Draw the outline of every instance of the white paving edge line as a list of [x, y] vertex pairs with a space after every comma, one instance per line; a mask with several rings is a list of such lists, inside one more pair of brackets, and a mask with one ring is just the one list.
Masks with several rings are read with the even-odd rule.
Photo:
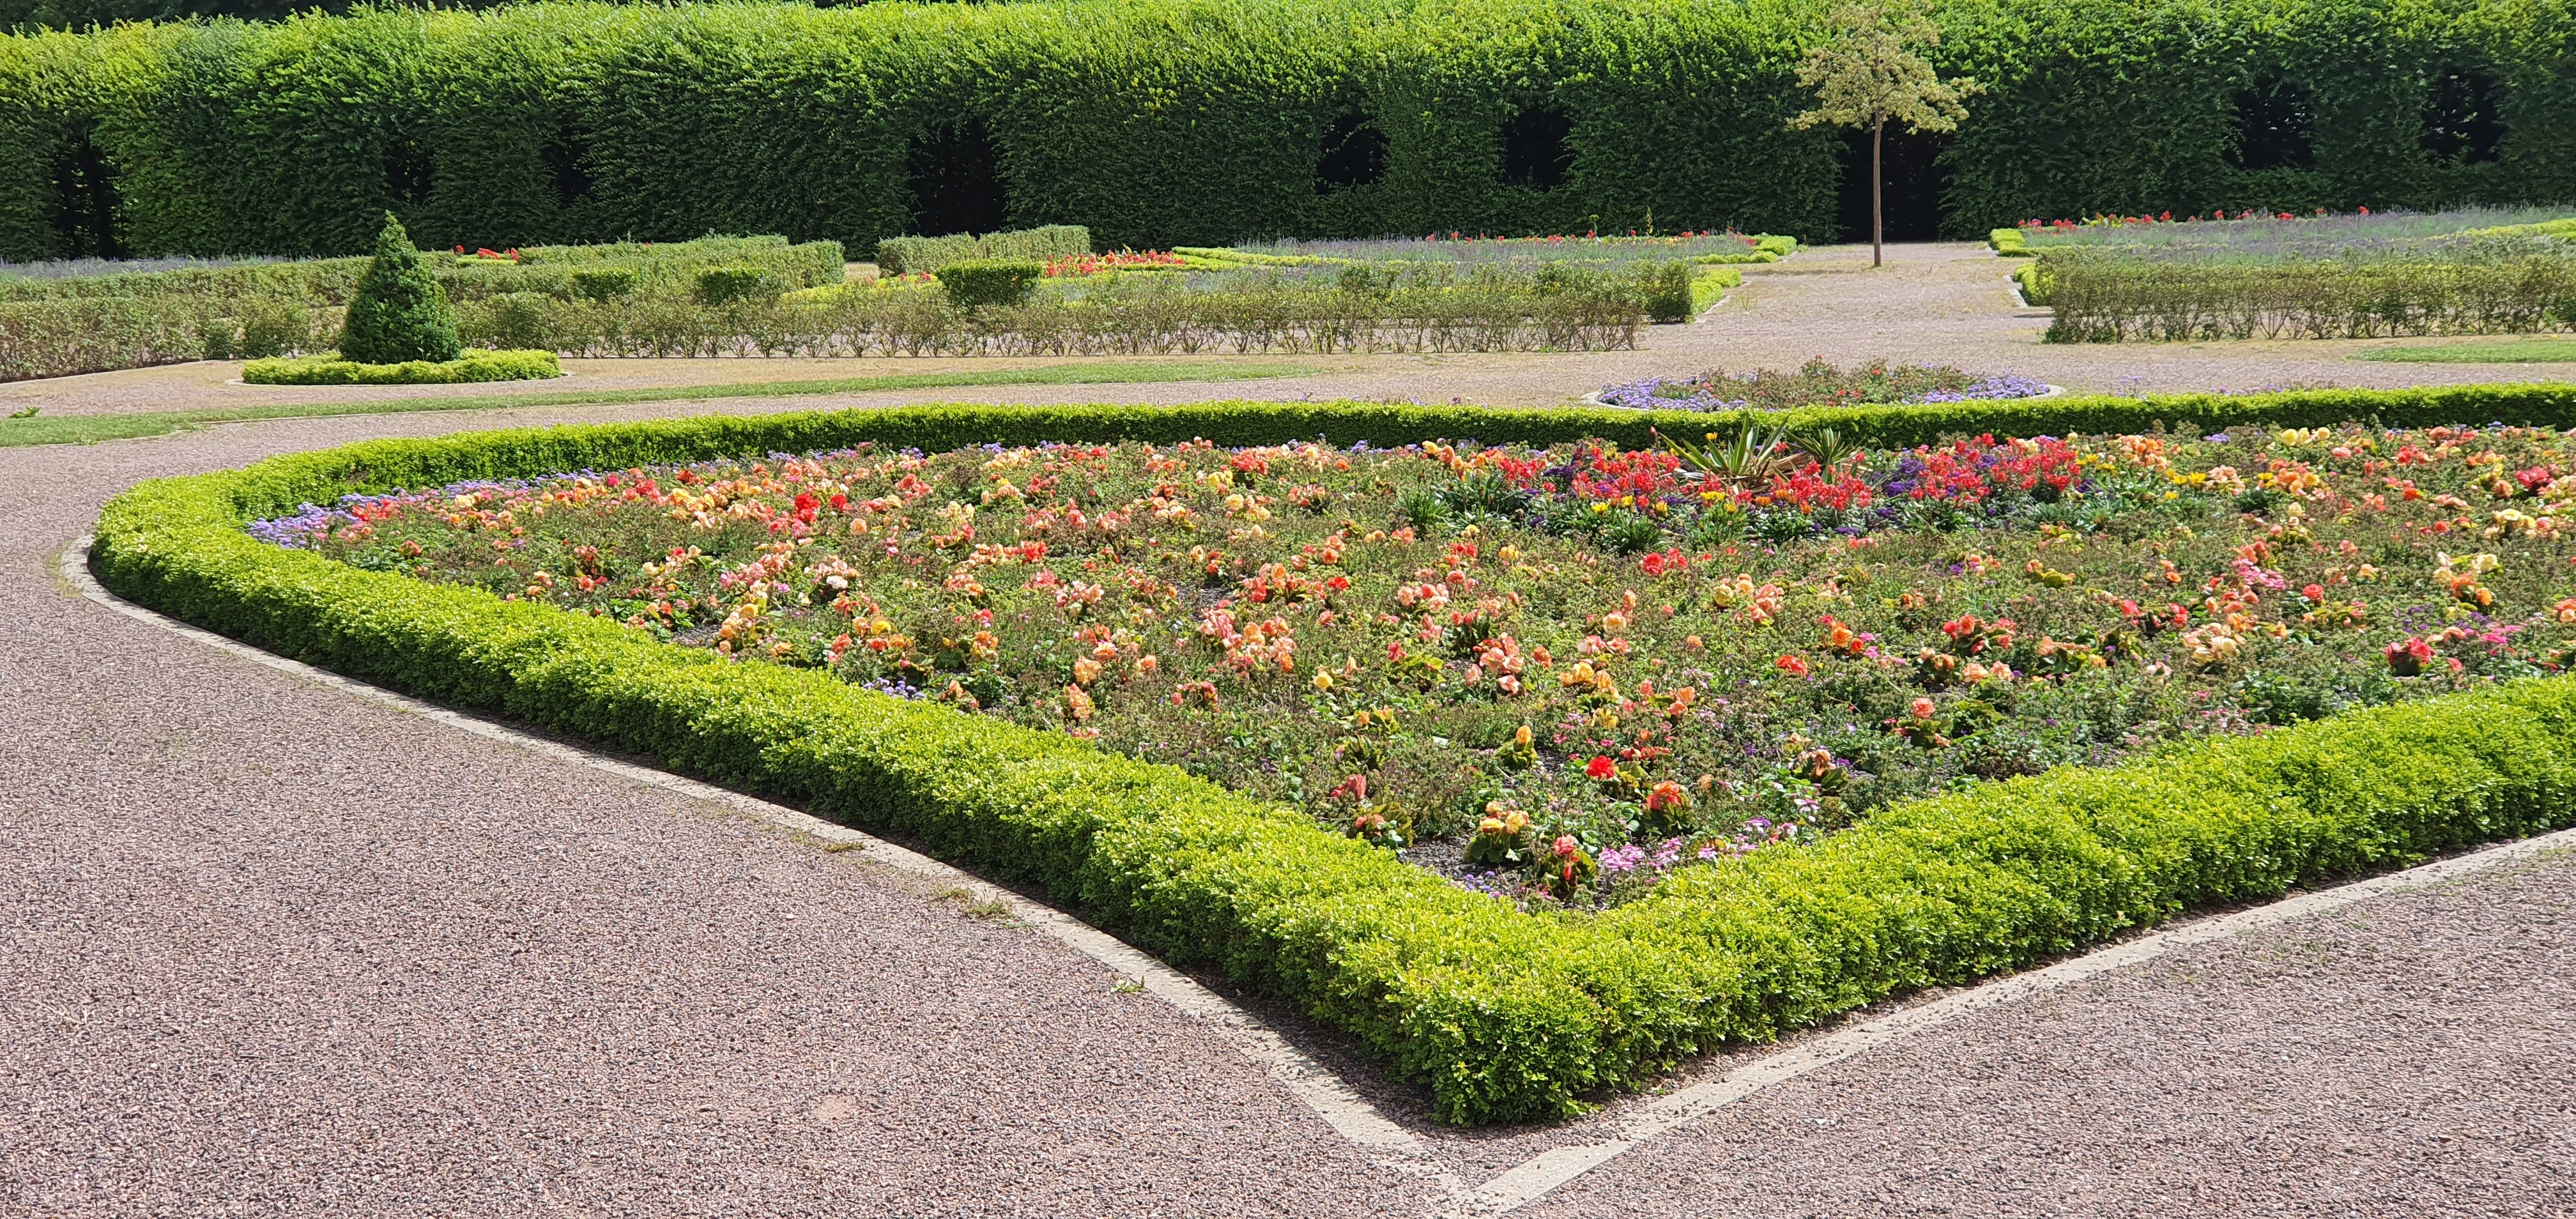
[[1431, 1160], [1431, 1152], [1415, 1135], [1380, 1114], [1342, 1080], [1246, 1012], [1188, 977], [1105, 933], [939, 861], [883, 839], [742, 793], [591, 753], [367, 684], [204, 630], [123, 600], [99, 585], [87, 568], [92, 536], [84, 534], [63, 551], [59, 572], [83, 597], [130, 618], [167, 629], [248, 661], [423, 717], [472, 735], [503, 741], [560, 762], [592, 769], [724, 806], [754, 818], [836, 845], [853, 844], [878, 863], [966, 890], [976, 902], [1001, 902], [1015, 919], [1046, 932], [1077, 951], [1140, 983], [1142, 988], [1219, 1033], [1351, 1143], [1393, 1156], [1387, 1166], [1429, 1177], [1455, 1196], [1462, 1184]]
[[1617, 1122], [1614, 1137], [1601, 1142], [1556, 1147], [1462, 1194], [1442, 1219], [1481, 1219], [1514, 1211], [1631, 1149], [1763, 1089], [1981, 1010], [2012, 1002], [2153, 959], [2174, 950], [2320, 914], [2385, 894], [2426, 886], [2562, 849], [2576, 849], [2576, 827], [2509, 843], [2145, 935], [2046, 968], [2012, 975], [1821, 1037], [1673, 1093], [1640, 1104]]

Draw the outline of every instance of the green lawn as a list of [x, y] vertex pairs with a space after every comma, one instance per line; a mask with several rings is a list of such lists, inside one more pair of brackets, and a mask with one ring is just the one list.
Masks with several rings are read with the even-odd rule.
[[45, 416], [0, 419], [0, 447], [98, 441], [161, 435], [205, 424], [286, 418], [579, 405], [602, 405], [756, 397], [788, 397], [886, 390], [994, 386], [1222, 381], [1298, 376], [1323, 370], [1308, 364], [1236, 364], [1201, 361], [1173, 361], [1156, 363], [1095, 363], [973, 372], [954, 372], [622, 390], [534, 392], [513, 394], [246, 405], [235, 407], [103, 415]]
[[2373, 361], [2423, 363], [2576, 363], [2576, 338], [2529, 338], [2502, 341], [2374, 349], [2357, 353], [2353, 358]]

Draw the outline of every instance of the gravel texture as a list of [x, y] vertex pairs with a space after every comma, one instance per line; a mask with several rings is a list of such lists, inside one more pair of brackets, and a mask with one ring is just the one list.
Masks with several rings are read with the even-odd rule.
[[1047, 937], [978, 919], [855, 853], [828, 854], [682, 798], [482, 741], [201, 647], [64, 594], [46, 558], [87, 525], [102, 497], [136, 479], [355, 437], [357, 430], [296, 424], [100, 446], [0, 452], [0, 613], [19, 625], [0, 666], [10, 731], [0, 735], [0, 1214], [504, 1215], [1286, 1215], [1418, 1213], [1431, 1199], [1346, 1143], [1211, 1033]]
[[1522, 1212], [1533, 1219], [1622, 1214], [1763, 1216], [2074, 1215], [2233, 1216], [2576, 1216], [2576, 857], [2561, 855], [2187, 949], [2024, 1003], [2007, 1005], [1777, 1086], [1625, 1156]]
[[[1616, 382], [1725, 369], [1787, 368], [1818, 354], [1847, 365], [1873, 358], [1955, 365], [1983, 374], [2020, 374], [2085, 392], [2186, 391], [2320, 385], [2379, 387], [2572, 376], [2576, 365], [2416, 365], [2353, 361], [2355, 350], [2447, 340], [2265, 341], [2187, 344], [2049, 345], [2038, 342], [2048, 313], [2021, 307], [2005, 281], [2014, 262], [1997, 259], [1980, 243], [1891, 246], [1887, 267], [1870, 269], [1867, 246], [1818, 247], [1777, 264], [1746, 267], [1746, 284], [1695, 324], [1646, 327], [1639, 351], [1561, 354], [1178, 357], [1174, 359], [1315, 364], [1316, 375], [1252, 381], [886, 391], [789, 400], [796, 404], [883, 404], [934, 400], [1176, 402], [1218, 397], [1386, 399], [1552, 406]], [[448, 398], [926, 373], [1101, 362], [1106, 358], [893, 358], [854, 359], [776, 358], [565, 360], [571, 380], [427, 387], [257, 387], [225, 384], [239, 374], [239, 362], [209, 362], [0, 385], [0, 414], [32, 402], [57, 415], [235, 407], [251, 404]]]
[[[0, 1215], [1417, 1215], [1438, 1206], [1436, 1187], [1349, 1146], [1216, 1036], [1049, 938], [977, 919], [857, 853], [831, 854], [678, 796], [484, 741], [215, 652], [73, 597], [52, 574], [52, 556], [130, 482], [362, 438], [490, 426], [493, 416], [418, 415], [266, 423], [106, 445], [0, 449], [0, 613], [17, 625], [0, 672]], [[2576, 864], [2562, 861], [2169, 956], [2036, 1003], [2008, 1006], [1797, 1080], [1632, 1152], [1523, 1213], [1546, 1215], [2047, 1213], [2575, 1215]], [[1447, 1131], [1329, 1035], [1264, 1008], [1474, 1184], [1559, 1143], [1598, 1141], [1619, 1109], [1564, 1127]], [[510, 413], [515, 423], [679, 413], [667, 406]], [[1749, 1049], [1692, 1064], [1684, 1083], [1762, 1052]]]

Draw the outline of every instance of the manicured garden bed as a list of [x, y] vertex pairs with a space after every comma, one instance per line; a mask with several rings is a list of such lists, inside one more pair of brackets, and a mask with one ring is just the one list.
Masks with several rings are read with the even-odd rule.
[[[1701, 430], [1728, 416], [1254, 404], [1174, 408], [937, 408], [582, 428], [369, 444], [137, 487], [102, 516], [96, 564], [111, 588], [207, 626], [418, 693], [515, 715], [891, 831], [1050, 893], [1148, 948], [1285, 993], [1431, 1089], [1444, 1116], [1469, 1123], [1546, 1117], [1719, 1040], [1764, 1037], [1898, 990], [2006, 970], [2172, 914], [2576, 820], [2576, 694], [2563, 679], [2501, 680], [2559, 665], [2567, 555], [2551, 521], [2565, 438], [2531, 433], [2259, 435], [2248, 424], [2312, 427], [2375, 414], [2388, 427], [2484, 417], [2568, 427], [2576, 394], [2560, 386], [1983, 404], [1791, 412], [1791, 422], [1882, 449], [1966, 433], [2130, 432], [2130, 443], [1941, 446], [1984, 470], [2033, 460], [2034, 482], [1965, 499], [1895, 492], [1876, 458], [1843, 468], [1872, 488], [1863, 518], [1901, 497], [1898, 519], [1818, 521], [1761, 484], [1729, 538], [1677, 532], [1659, 488], [1514, 487], [1527, 445], [1554, 447], [1539, 471], [1651, 452], [1648, 425]], [[1260, 740], [1261, 707], [1340, 716], [1330, 747], [1383, 780], [1417, 758], [1490, 758], [1527, 815], [1646, 807], [1684, 755], [1729, 787], [1684, 782], [1697, 847], [1772, 800], [1837, 798], [1849, 827], [1703, 866], [1688, 852], [1652, 891], [1565, 902], [1532, 871], [1506, 901], [1471, 890], [1299, 813], [1064, 732], [1207, 732], [1195, 748], [1299, 764], [1215, 776], [1278, 797], [1290, 772], [1335, 777]], [[2173, 700], [2139, 741], [2089, 741], [2140, 758], [1946, 790], [1974, 738], [2071, 692], [2146, 684]], [[604, 595], [645, 626], [543, 604], [603, 591], [558, 522], [610, 507], [621, 564], [710, 513], [702, 538], [788, 544], [757, 630], [749, 579], [689, 563], [649, 601], [625, 568]], [[403, 528], [464, 529], [512, 570], [504, 595], [362, 568], [252, 537], [245, 526], [345, 495], [386, 546], [333, 521], [353, 559], [386, 568], [465, 552], [403, 553]], [[2296, 657], [2373, 707], [2255, 732], [2255, 706], [2276, 723], [2337, 710], [2290, 682], [2267, 694], [2247, 674]], [[1884, 751], [1828, 794], [1783, 740], [1835, 731]], [[590, 487], [460, 489], [440, 517], [392, 489], [542, 477], [588, 469]], [[837, 575], [887, 609], [824, 635], [831, 604], [793, 605]], [[849, 678], [929, 688], [941, 672], [996, 715], [868, 692]], [[1438, 493], [1489, 476], [1534, 498], [1521, 509]], [[1306, 790], [1306, 802], [1382, 841], [1353, 796]], [[961, 626], [994, 631], [994, 699], [967, 688], [979, 645]], [[827, 511], [848, 575], [806, 571]], [[764, 664], [654, 637], [704, 629]], [[1455, 613], [1492, 614], [1492, 635], [1454, 651]], [[776, 663], [851, 636], [832, 671]], [[1387, 453], [1381, 449], [1471, 434], [1495, 444]], [[2077, 512], [2096, 491], [2125, 505], [2096, 525]], [[1641, 823], [1595, 853], [1662, 844]], [[1189, 508], [1191, 532], [1130, 500]], [[1946, 533], [1920, 518], [1947, 505], [1967, 511]], [[1511, 757], [1525, 707], [1537, 757]], [[1447, 591], [1423, 640], [1424, 587]], [[818, 466], [764, 455], [846, 451]], [[515, 566], [524, 541], [553, 577]]]
[[2465, 208], [2435, 213], [2392, 212], [2305, 216], [2277, 213], [2212, 217], [2103, 217], [2084, 224], [2027, 222], [1989, 235], [1999, 255], [2036, 258], [2012, 272], [2027, 302], [2055, 310], [2047, 341], [2076, 342], [2265, 338], [2337, 338], [2545, 332], [2576, 328], [2576, 233], [2562, 208]]
[[1813, 405], [1894, 405], [2040, 397], [2052, 392], [2048, 384], [2008, 374], [1977, 374], [1946, 366], [1896, 365], [1877, 360], [1845, 371], [1816, 356], [1794, 372], [1763, 369], [1737, 374], [1714, 369], [1693, 376], [1653, 377], [1607, 386], [1595, 396], [1605, 405], [1661, 410], [1720, 411], [1778, 411]]
[[241, 379], [250, 384], [305, 385], [390, 385], [471, 383], [552, 378], [564, 375], [558, 357], [552, 351], [494, 351], [467, 349], [458, 359], [445, 361], [416, 360], [390, 364], [363, 363], [328, 355], [273, 358], [246, 362]]

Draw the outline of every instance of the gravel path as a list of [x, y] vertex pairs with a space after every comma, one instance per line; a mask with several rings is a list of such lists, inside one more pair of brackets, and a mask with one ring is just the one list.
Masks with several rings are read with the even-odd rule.
[[[131, 481], [384, 434], [427, 434], [487, 423], [488, 415], [276, 422], [96, 446], [0, 450], [0, 614], [18, 625], [0, 675], [0, 1215], [1418, 1215], [1439, 1204], [1432, 1184], [1375, 1165], [1204, 1028], [1042, 935], [978, 920], [857, 854], [827, 854], [699, 803], [489, 743], [211, 651], [70, 596], [50, 574], [51, 555]], [[1524, 1214], [1916, 1214], [1925, 1212], [2575, 1214], [2576, 864], [2562, 861], [2503, 880], [2372, 901], [2340, 916], [2177, 955], [2039, 1003], [2006, 1007], [1794, 1082], [1630, 1153]], [[1455, 1132], [1426, 1125], [1417, 1098], [1352, 1064], [1351, 1080], [1476, 1183], [1556, 1144], [1596, 1140], [1616, 1111], [1562, 1128]], [[1288, 1029], [1323, 1059], [1350, 1061], [1332, 1036]], [[641, 417], [631, 409], [517, 414], [518, 419]], [[1751, 1054], [1694, 1063], [1693, 1078]]]
[[206, 649], [64, 594], [45, 557], [87, 526], [104, 496], [142, 476], [219, 466], [362, 434], [341, 420], [0, 455], [0, 614], [18, 625], [0, 671], [10, 729], [0, 736], [0, 1215], [1351, 1215], [1419, 1213], [1431, 1197], [1390, 1177], [1209, 1032], [1049, 938], [979, 920], [855, 854], [827, 854], [696, 803], [479, 740]]
[[2014, 1004], [1770, 1089], [1628, 1156], [1521, 1213], [1533, 1219], [1568, 1219], [1612, 1213], [1805, 1217], [1813, 1215], [2494, 1216], [2576, 1216], [2576, 858], [2567, 855], [2184, 950], [2032, 1002]]
[[[1846, 365], [1873, 358], [1953, 365], [1984, 373], [2018, 373], [2087, 392], [2186, 391], [2320, 385], [2367, 387], [2576, 377], [2576, 365], [2414, 365], [2351, 360], [2351, 353], [2400, 341], [2256, 341], [2190, 344], [2049, 345], [2038, 342], [2048, 314], [2020, 307], [2004, 281], [2013, 263], [1995, 258], [1981, 243], [1891, 246], [1889, 266], [1871, 270], [1866, 246], [1819, 247], [1778, 264], [1745, 268], [1748, 282], [1694, 325], [1646, 327], [1639, 351], [1568, 354], [1172, 357], [1197, 362], [1312, 364], [1316, 374], [1256, 381], [881, 391], [799, 402], [871, 405], [935, 400], [1177, 402], [1221, 397], [1386, 399], [1553, 406], [1616, 381], [1726, 369], [1791, 368], [1816, 354]], [[858, 358], [566, 360], [572, 380], [475, 386], [381, 387], [259, 387], [225, 384], [239, 374], [239, 362], [209, 362], [0, 385], [0, 415], [28, 403], [58, 415], [236, 407], [253, 404], [483, 396], [931, 373], [1103, 362], [1099, 357], [1056, 359]]]

